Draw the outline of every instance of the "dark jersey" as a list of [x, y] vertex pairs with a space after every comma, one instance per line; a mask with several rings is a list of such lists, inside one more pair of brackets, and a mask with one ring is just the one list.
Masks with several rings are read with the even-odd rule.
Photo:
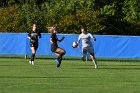
[[58, 46], [57, 42], [58, 40], [57, 35], [53, 33], [51, 36], [53, 44], [52, 42], [51, 47], [51, 51], [54, 52], [56, 51], [54, 50], [56, 50]]
[[58, 40], [57, 36], [55, 35], [57, 34], [52, 34], [51, 36], [53, 44], [52, 42], [52, 46], [58, 46], [57, 42]]
[[37, 32], [30, 32], [32, 33], [28, 33], [28, 35], [31, 39], [30, 38], [30, 43], [37, 44], [38, 44], [38, 38], [41, 38], [41, 33]]

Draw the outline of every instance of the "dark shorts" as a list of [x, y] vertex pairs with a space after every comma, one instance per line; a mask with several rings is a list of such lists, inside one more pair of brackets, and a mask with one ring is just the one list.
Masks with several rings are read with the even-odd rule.
[[36, 50], [38, 47], [38, 43], [30, 43], [30, 47], [34, 47]]
[[59, 47], [57, 46], [51, 46], [51, 50], [52, 52], [56, 52], [56, 49]]

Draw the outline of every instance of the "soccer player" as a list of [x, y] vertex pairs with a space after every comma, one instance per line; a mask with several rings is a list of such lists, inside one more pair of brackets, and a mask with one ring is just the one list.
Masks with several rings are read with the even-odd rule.
[[51, 51], [55, 53], [57, 53], [55, 54], [59, 57], [56, 59], [55, 60], [56, 64], [57, 62], [57, 68], [59, 68], [61, 64], [62, 58], [65, 54], [66, 52], [66, 51], [58, 46], [58, 42], [62, 42], [60, 41], [64, 40], [65, 37], [62, 37], [60, 40], [58, 39], [56, 33], [57, 35], [57, 28], [55, 27], [51, 27], [50, 30], [51, 34], [52, 32], [50, 39], [51, 47]]
[[30, 64], [34, 65], [34, 60], [35, 56], [38, 46], [38, 38], [41, 38], [41, 34], [38, 30], [36, 24], [33, 24], [32, 26], [32, 30], [29, 34], [28, 32], [28, 38], [30, 41], [30, 46], [32, 53], [31, 58], [29, 62]]
[[79, 45], [81, 39], [82, 41], [82, 48], [83, 58], [85, 58], [86, 54], [89, 53], [92, 60], [95, 66], [95, 68], [98, 68], [96, 60], [94, 54], [94, 49], [92, 44], [90, 40], [90, 39], [94, 39], [93, 40], [95, 43], [96, 39], [92, 34], [88, 33], [86, 28], [82, 27], [81, 30], [81, 34], [80, 34], [77, 42]]

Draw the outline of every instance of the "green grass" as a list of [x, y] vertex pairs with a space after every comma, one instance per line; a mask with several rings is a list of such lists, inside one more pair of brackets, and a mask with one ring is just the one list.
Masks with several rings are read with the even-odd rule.
[[60, 69], [56, 68], [56, 64], [50, 59], [35, 59], [35, 65], [33, 66], [28, 63], [29, 59], [13, 58], [0, 58], [0, 93], [140, 93], [140, 62], [133, 60], [132, 62], [128, 61], [121, 61], [123, 62], [112, 60], [108, 61], [98, 60], [99, 68], [100, 69], [94, 69], [94, 67], [92, 61], [84, 62], [83, 62], [79, 60], [63, 60], [63, 61]]

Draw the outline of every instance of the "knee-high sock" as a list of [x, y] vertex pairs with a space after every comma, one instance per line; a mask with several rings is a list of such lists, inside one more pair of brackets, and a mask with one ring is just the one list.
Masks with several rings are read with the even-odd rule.
[[94, 59], [93, 62], [96, 66], [97, 64], [96, 59]]
[[34, 61], [35, 55], [35, 53], [32, 53], [31, 57], [31, 61]]
[[61, 53], [58, 57], [59, 58], [57, 58], [60, 63], [62, 60], [63, 55], [65, 55], [65, 53]]

